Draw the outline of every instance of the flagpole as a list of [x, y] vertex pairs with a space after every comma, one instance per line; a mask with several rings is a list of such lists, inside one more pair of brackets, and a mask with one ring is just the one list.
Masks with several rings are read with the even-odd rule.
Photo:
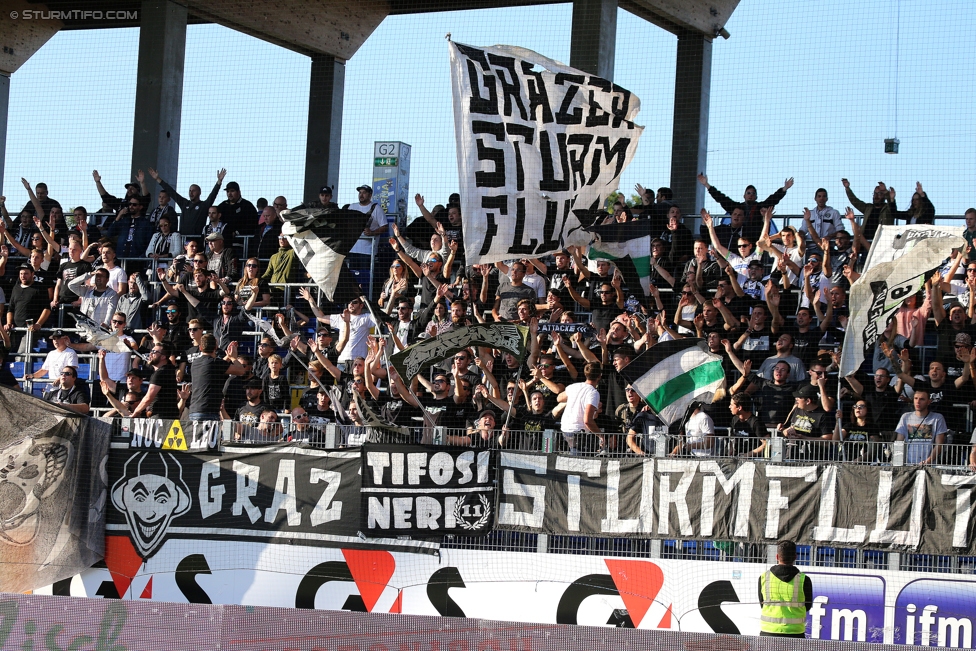
[[515, 400], [517, 397], [519, 389], [519, 384], [524, 364], [525, 355], [528, 350], [527, 346], [523, 351], [523, 353], [519, 360], [519, 366], [515, 381], [515, 387], [512, 398], [509, 402], [509, 407], [506, 416], [504, 426], [506, 428], [508, 427]]

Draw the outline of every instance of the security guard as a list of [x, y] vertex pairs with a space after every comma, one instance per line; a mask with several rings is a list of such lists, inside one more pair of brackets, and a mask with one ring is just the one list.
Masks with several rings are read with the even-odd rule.
[[812, 606], [812, 583], [809, 577], [797, 569], [794, 565], [796, 557], [796, 544], [791, 541], [781, 541], [777, 546], [776, 565], [762, 575], [759, 580], [759, 595], [762, 608], [761, 614], [760, 635], [797, 638], [805, 638], [806, 614]]

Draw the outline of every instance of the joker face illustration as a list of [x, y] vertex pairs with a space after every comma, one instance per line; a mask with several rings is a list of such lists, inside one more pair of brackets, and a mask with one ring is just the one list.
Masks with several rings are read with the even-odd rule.
[[146, 560], [162, 545], [171, 520], [184, 514], [190, 509], [192, 503], [187, 486], [183, 480], [181, 466], [172, 454], [147, 452], [130, 457], [126, 463], [123, 476], [113, 485], [112, 500], [114, 507], [125, 514], [130, 530], [130, 536], [139, 554]]
[[37, 512], [43, 499], [53, 494], [60, 486], [64, 477], [64, 471], [72, 456], [72, 447], [69, 441], [56, 437], [52, 437], [36, 440], [32, 437], [26, 437], [0, 449], [0, 541], [15, 545], [27, 545], [33, 541], [37, 533], [39, 522]]

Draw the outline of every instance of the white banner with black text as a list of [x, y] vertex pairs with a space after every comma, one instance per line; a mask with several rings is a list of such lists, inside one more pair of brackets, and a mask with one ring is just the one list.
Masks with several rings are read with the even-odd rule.
[[540, 257], [570, 245], [588, 244], [592, 236], [581, 230], [579, 215], [603, 207], [608, 196], [617, 190], [621, 173], [633, 158], [643, 128], [633, 123], [641, 104], [636, 96], [612, 82], [570, 67], [523, 48], [500, 46], [481, 48], [450, 42], [457, 150], [465, 255], [468, 264], [488, 263], [522, 257]]

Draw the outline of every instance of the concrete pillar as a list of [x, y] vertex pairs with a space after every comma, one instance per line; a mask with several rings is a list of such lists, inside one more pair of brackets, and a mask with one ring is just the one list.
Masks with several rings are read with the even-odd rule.
[[576, 68], [612, 81], [614, 72], [617, 7], [617, 0], [574, 0], [572, 21], [570, 65]]
[[2, 192], [4, 177], [6, 147], [8, 114], [9, 108], [10, 80], [10, 76], [0, 72], [0, 194]]
[[132, 176], [139, 169], [146, 171], [147, 183], [152, 193], [154, 183], [148, 175], [148, 167], [154, 167], [164, 179], [177, 187], [187, 18], [187, 7], [167, 0], [144, 0], [140, 7], [140, 32], [132, 159]]
[[673, 200], [681, 207], [684, 214], [697, 214], [704, 205], [705, 188], [697, 182], [697, 174], [706, 171], [712, 43], [712, 41], [698, 32], [685, 32], [678, 35], [675, 81], [671, 176], [671, 188], [674, 195]]
[[[312, 56], [309, 99], [304, 192], [304, 201], [318, 200], [318, 190], [323, 184], [333, 186], [333, 199], [337, 202], [344, 192], [334, 186], [338, 185], [341, 145], [342, 113], [343, 109], [345, 62], [330, 55], [317, 54]], [[371, 182], [371, 179], [364, 179], [356, 183]], [[347, 188], [345, 194], [349, 194], [351, 190]]]

